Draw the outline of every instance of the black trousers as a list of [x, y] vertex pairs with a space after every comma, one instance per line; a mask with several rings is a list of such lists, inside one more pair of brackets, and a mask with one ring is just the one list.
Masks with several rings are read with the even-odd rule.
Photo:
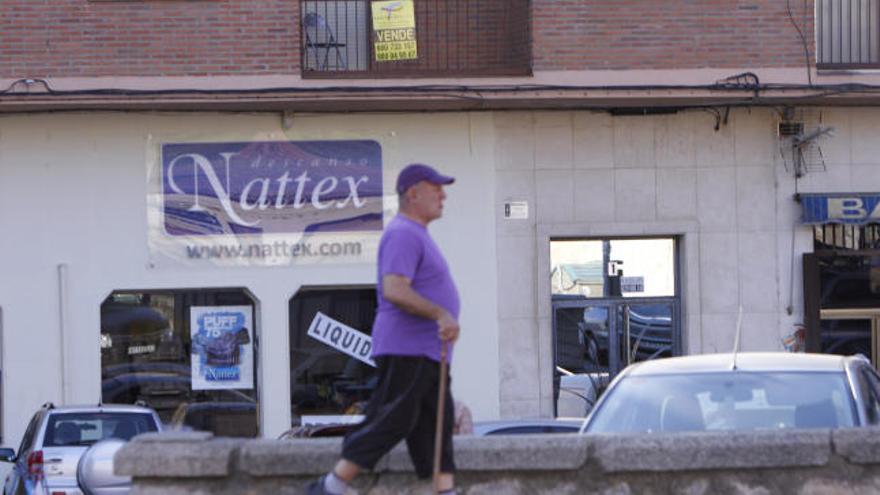
[[[378, 460], [402, 440], [406, 440], [409, 454], [419, 478], [428, 478], [432, 476], [437, 407], [439, 389], [440, 363], [425, 357], [401, 356], [382, 356], [376, 358], [379, 376], [378, 384], [366, 407], [364, 420], [358, 427], [347, 434], [343, 443], [342, 457], [366, 469], [373, 469]], [[447, 386], [444, 413], [441, 472], [448, 473], [455, 472], [452, 441], [454, 418], [453, 398]]]

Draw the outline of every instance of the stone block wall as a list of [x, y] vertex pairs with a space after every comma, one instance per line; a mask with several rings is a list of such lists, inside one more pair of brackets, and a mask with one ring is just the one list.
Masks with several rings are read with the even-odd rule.
[[[546, 494], [687, 494], [692, 495], [877, 493], [880, 489], [880, 437], [874, 429], [823, 430], [819, 429], [741, 433], [700, 433], [639, 435], [538, 435], [455, 438], [458, 492], [465, 495]], [[340, 451], [340, 439], [260, 440], [212, 438], [207, 433], [164, 433], [139, 436], [122, 449], [115, 458], [117, 473], [134, 476], [133, 495], [225, 495], [302, 494], [307, 483], [332, 467]], [[430, 493], [429, 483], [415, 478], [404, 449], [400, 446], [382, 460], [375, 471], [359, 477], [356, 488], [362, 494], [377, 495]]]
[[[743, 306], [743, 350], [779, 350], [781, 338], [792, 326], [782, 318], [783, 308], [789, 304], [789, 285], [790, 247], [797, 212], [789, 190], [794, 182], [778, 159], [780, 143], [774, 126], [778, 117], [771, 108], [733, 109], [726, 115], [697, 110], [658, 115], [625, 116], [585, 111], [495, 112], [495, 189], [500, 343], [502, 416], [516, 417], [552, 414], [552, 321], [549, 250], [551, 239], [660, 236], [676, 236], [679, 240], [684, 353], [728, 352], [733, 345], [738, 308]], [[529, 219], [506, 220], [500, 212], [507, 201], [526, 201], [529, 205]], [[801, 227], [798, 234], [809, 235], [809, 229]]]

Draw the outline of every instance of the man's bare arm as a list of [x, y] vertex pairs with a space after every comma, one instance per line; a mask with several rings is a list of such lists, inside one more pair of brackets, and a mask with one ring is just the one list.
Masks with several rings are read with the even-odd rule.
[[458, 323], [447, 310], [423, 297], [413, 290], [409, 279], [400, 275], [389, 274], [383, 276], [382, 282], [383, 288], [383, 297], [390, 302], [404, 311], [419, 316], [433, 320], [438, 323], [440, 339], [454, 342], [458, 337], [460, 328]]

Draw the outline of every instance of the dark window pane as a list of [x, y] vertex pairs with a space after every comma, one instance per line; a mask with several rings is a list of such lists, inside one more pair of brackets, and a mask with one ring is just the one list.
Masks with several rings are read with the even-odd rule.
[[597, 306], [588, 306], [573, 308], [556, 308], [556, 365], [568, 371], [576, 373], [608, 371], [608, 322], [609, 312], [607, 307]]
[[629, 350], [632, 362], [673, 356], [672, 305], [668, 303], [659, 304], [639, 304], [626, 306], [626, 316], [629, 327]]
[[832, 258], [824, 258], [819, 261], [821, 285], [820, 302], [822, 308], [832, 308], [873, 307], [877, 305], [878, 296], [880, 296], [880, 256], [839, 256]]
[[821, 352], [828, 354], [847, 355], [862, 354], [866, 356], [871, 356], [871, 320], [867, 319], [821, 319]]
[[172, 427], [210, 431], [219, 436], [256, 437], [258, 430], [256, 383], [256, 353], [250, 336], [257, 336], [256, 329], [250, 329], [248, 342], [239, 344], [251, 346], [254, 358], [252, 362], [254, 380], [253, 389], [224, 388], [209, 390], [193, 389], [192, 371], [193, 357], [201, 360], [200, 353], [194, 353], [191, 331], [191, 311], [193, 307], [250, 306], [253, 313], [254, 301], [241, 289], [194, 289], [161, 291], [115, 291], [102, 303], [101, 314], [102, 402], [130, 404], [141, 402], [157, 411], [162, 421]]
[[291, 409], [296, 426], [300, 417], [308, 415], [329, 415], [360, 414], [375, 385], [376, 375], [373, 367], [330, 346], [309, 336], [308, 329], [319, 312], [327, 317], [370, 336], [377, 303], [374, 288], [306, 289], [300, 291], [290, 300], [289, 307], [290, 319]]

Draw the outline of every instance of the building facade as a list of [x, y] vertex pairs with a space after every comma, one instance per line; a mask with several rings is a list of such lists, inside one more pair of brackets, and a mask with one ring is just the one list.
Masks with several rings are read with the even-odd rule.
[[[147, 402], [167, 420], [224, 434], [274, 437], [308, 417], [355, 414], [372, 385], [365, 344], [374, 307], [375, 247], [382, 225], [397, 211], [393, 180], [407, 162], [426, 162], [454, 176], [443, 218], [430, 227], [461, 289], [463, 331], [453, 365], [453, 391], [481, 418], [560, 415], [560, 376], [569, 371], [601, 378], [640, 358], [731, 351], [739, 324], [742, 349], [869, 353], [876, 360], [880, 282], [875, 208], [880, 188], [876, 123], [877, 2], [852, 2], [845, 15], [824, 0], [795, 6], [768, 0], [729, 2], [470, 1], [234, 1], [189, 2], [68, 0], [39, 6], [13, 0], [0, 7], [0, 226], [0, 308], [3, 442], [17, 442], [32, 411], [42, 403]], [[803, 205], [815, 203], [825, 209], [805, 216]]]

